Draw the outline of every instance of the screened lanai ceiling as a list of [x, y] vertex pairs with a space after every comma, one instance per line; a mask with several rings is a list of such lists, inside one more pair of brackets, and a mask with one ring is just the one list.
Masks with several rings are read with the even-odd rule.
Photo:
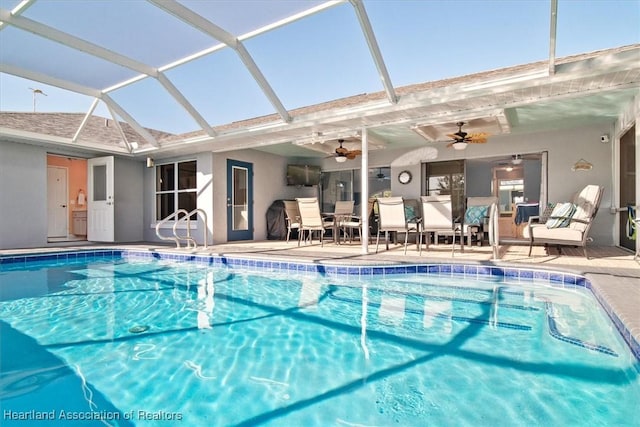
[[364, 127], [368, 130], [370, 149], [419, 146], [439, 141], [458, 129], [454, 123], [465, 120], [469, 132], [512, 133], [612, 120], [637, 96], [640, 79], [640, 4], [636, 1], [511, 1], [266, 1], [146, 0], [128, 1], [0, 0], [0, 135], [9, 139], [39, 141], [127, 155], [172, 154], [185, 150], [205, 149], [215, 151], [254, 148], [290, 156], [321, 156], [332, 151], [338, 138], [357, 142]]

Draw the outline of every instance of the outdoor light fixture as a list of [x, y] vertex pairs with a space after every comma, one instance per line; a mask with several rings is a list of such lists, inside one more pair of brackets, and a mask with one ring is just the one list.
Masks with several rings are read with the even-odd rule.
[[343, 156], [339, 156], [335, 157], [336, 162], [341, 163], [343, 163], [347, 161], [347, 157]]
[[153, 168], [155, 164], [154, 159], [149, 157], [147, 157], [146, 160], [146, 167], [149, 168]]
[[468, 144], [469, 143], [465, 142], [461, 141], [462, 142], [454, 142], [452, 145], [455, 150], [465, 150]]
[[508, 166], [504, 169], [508, 172], [509, 172], [513, 171], [513, 167], [509, 166]]
[[517, 165], [521, 164], [523, 159], [522, 158], [519, 154], [517, 154], [512, 156], [512, 164]]

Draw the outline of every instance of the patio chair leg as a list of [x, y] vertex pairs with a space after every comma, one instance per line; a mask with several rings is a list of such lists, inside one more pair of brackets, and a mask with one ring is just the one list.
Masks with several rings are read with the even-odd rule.
[[530, 243], [529, 248], [528, 257], [530, 257], [532, 252], [533, 241], [534, 240], [530, 239]]
[[407, 248], [408, 236], [408, 231], [406, 231], [405, 236], [404, 251], [404, 255], [406, 255]]
[[375, 253], [378, 253], [378, 248], [379, 242], [380, 232], [378, 231], [376, 239], [376, 249]]

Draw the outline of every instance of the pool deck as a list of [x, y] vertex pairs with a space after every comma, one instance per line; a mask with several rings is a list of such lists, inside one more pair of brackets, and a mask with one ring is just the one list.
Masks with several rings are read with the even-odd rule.
[[433, 245], [419, 254], [414, 243], [409, 245], [405, 256], [403, 244], [391, 245], [388, 251], [381, 242], [379, 253], [375, 254], [375, 242], [369, 245], [369, 254], [363, 254], [360, 243], [335, 244], [331, 241], [325, 241], [323, 246], [316, 240], [310, 244], [298, 246], [297, 241], [260, 241], [214, 244], [206, 248], [186, 249], [152, 243], [103, 245], [70, 243], [69, 245], [54, 244], [45, 248], [30, 249], [0, 250], [0, 256], [65, 250], [103, 248], [137, 249], [147, 251], [234, 256], [327, 264], [381, 265], [400, 264], [456, 263], [539, 269], [560, 271], [584, 275], [602, 298], [616, 314], [636, 341], [640, 344], [640, 259], [635, 259], [632, 252], [617, 247], [603, 246], [589, 246], [589, 260], [584, 257], [581, 248], [563, 248], [561, 255], [555, 248], [534, 247], [532, 257], [528, 257], [528, 246], [520, 244], [501, 244], [499, 260], [493, 260], [491, 247], [484, 246], [466, 247], [462, 254], [457, 246], [453, 258], [450, 244]]

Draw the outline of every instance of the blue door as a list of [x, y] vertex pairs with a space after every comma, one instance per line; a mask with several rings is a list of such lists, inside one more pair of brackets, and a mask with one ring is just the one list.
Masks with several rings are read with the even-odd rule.
[[227, 162], [227, 241], [248, 240], [253, 240], [253, 186], [252, 181], [253, 177], [252, 164], [244, 162], [228, 159]]

